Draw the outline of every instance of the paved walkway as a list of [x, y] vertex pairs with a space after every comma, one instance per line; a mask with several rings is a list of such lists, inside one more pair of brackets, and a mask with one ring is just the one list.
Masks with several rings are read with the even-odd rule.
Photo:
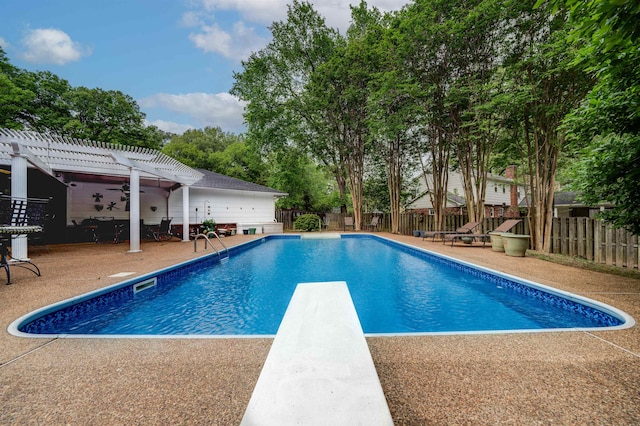
[[[126, 253], [128, 245], [94, 244], [50, 246], [50, 252], [35, 248], [30, 254], [42, 271], [42, 278], [14, 267], [11, 286], [0, 285], [0, 424], [239, 424], [270, 348], [272, 339], [47, 339], [17, 338], [5, 332], [11, 321], [39, 307], [121, 281], [108, 276], [121, 272], [141, 274], [208, 253], [200, 249], [194, 254], [192, 242], [142, 243], [142, 253]], [[451, 424], [637, 424], [640, 417], [640, 333], [638, 326], [622, 331], [505, 334], [376, 338], [367, 339], [395, 424], [404, 425]], [[382, 235], [608, 303], [640, 320], [640, 281], [548, 263], [532, 257], [513, 258], [478, 247], [450, 247], [413, 237]], [[260, 236], [227, 237], [226, 245], [234, 245]]]

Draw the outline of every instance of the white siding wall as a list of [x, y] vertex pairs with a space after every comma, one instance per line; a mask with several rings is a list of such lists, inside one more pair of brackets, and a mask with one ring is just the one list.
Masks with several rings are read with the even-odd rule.
[[[485, 205], [500, 205], [505, 204], [510, 207], [510, 184], [501, 178], [496, 180], [489, 175], [485, 198]], [[464, 192], [463, 179], [461, 174], [456, 172], [449, 172], [447, 191], [453, 194], [464, 198]], [[428, 195], [424, 196], [406, 207], [410, 209], [416, 209], [433, 208]], [[419, 192], [426, 191], [426, 186], [424, 182], [424, 178], [420, 178]], [[524, 199], [524, 190], [522, 186], [519, 186], [519, 202]], [[431, 187], [432, 177], [427, 176]], [[454, 204], [448, 203], [449, 208]]]
[[[212, 219], [219, 223], [258, 223], [273, 222], [275, 218], [275, 202], [273, 194], [247, 191], [237, 191], [194, 188], [189, 189], [189, 223], [194, 224], [200, 223], [206, 219]], [[169, 199], [169, 216], [173, 218], [172, 224], [182, 224], [182, 189], [180, 188], [172, 193]]]
[[[74, 219], [78, 224], [84, 219], [92, 217], [112, 217], [116, 219], [129, 220], [129, 212], [125, 210], [126, 202], [120, 199], [125, 194], [117, 190], [121, 185], [109, 185], [92, 183], [76, 182], [74, 186], [68, 188], [67, 224], [71, 225]], [[141, 187], [140, 202], [140, 218], [144, 220], [144, 224], [159, 224], [163, 216], [167, 218], [167, 198], [168, 192], [160, 188]], [[102, 194], [101, 200], [97, 203], [94, 197], [96, 193]], [[108, 207], [111, 202], [115, 202], [115, 207], [108, 211]], [[95, 205], [102, 205], [102, 210], [98, 211]], [[156, 207], [155, 212], [151, 210], [152, 206]]]
[[510, 184], [506, 182], [495, 180], [489, 179], [486, 190], [485, 200], [485, 204], [490, 205], [502, 205], [503, 203], [507, 206], [510, 206]]

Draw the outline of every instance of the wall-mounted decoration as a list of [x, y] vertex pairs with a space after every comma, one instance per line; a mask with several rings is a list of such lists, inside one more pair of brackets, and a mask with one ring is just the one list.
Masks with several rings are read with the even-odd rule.
[[[121, 202], [125, 202], [125, 211], [130, 211], [130, 186], [128, 183], [124, 183], [121, 188], [107, 188], [107, 190], [115, 191], [119, 191], [123, 194], [121, 197]], [[139, 193], [144, 193], [145, 191], [140, 190]]]
[[93, 196], [95, 202], [98, 203], [100, 202], [103, 197], [103, 194], [97, 192], [92, 195], [92, 198]]
[[116, 209], [118, 209], [115, 202], [110, 202], [108, 206], [106, 208], [111, 211], [115, 208]]
[[151, 211], [155, 212], [156, 210], [157, 212], [157, 206], [152, 206], [150, 207]]
[[102, 211], [104, 207], [104, 205], [100, 204], [95, 204], [94, 207], [96, 210], [97, 211]]

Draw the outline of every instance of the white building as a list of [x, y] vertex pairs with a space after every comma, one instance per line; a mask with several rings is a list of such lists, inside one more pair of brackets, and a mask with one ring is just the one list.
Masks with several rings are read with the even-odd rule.
[[[519, 217], [519, 203], [524, 200], [524, 186], [516, 183], [515, 176], [516, 171], [515, 166], [509, 166], [505, 172], [506, 177], [492, 174], [487, 174], [487, 185], [485, 195], [485, 217]], [[446, 207], [448, 212], [454, 214], [462, 214], [466, 206], [463, 178], [461, 173], [454, 171], [449, 171], [448, 178]], [[424, 176], [419, 175], [416, 196], [405, 206], [406, 210], [427, 212], [433, 215], [433, 208]], [[428, 176], [429, 186], [431, 189], [433, 180], [432, 176]]]
[[[288, 194], [267, 187], [205, 170], [198, 169], [204, 176], [189, 188], [189, 224], [201, 224], [205, 219], [213, 219], [218, 224], [226, 224], [236, 226], [238, 233], [250, 228], [255, 228], [257, 233], [283, 233], [283, 223], [276, 223], [275, 216], [275, 200]], [[178, 188], [170, 194], [168, 202], [168, 217], [180, 217], [182, 206], [182, 188]]]

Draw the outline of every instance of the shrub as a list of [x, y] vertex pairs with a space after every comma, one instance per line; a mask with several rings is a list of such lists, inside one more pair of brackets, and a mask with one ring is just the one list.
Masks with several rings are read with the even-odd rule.
[[294, 225], [294, 230], [307, 231], [316, 231], [320, 229], [321, 218], [315, 214], [305, 214], [300, 216], [295, 220]]
[[212, 219], [207, 219], [202, 222], [202, 227], [204, 228], [205, 232], [214, 231], [215, 231], [216, 227], [216, 221]]

